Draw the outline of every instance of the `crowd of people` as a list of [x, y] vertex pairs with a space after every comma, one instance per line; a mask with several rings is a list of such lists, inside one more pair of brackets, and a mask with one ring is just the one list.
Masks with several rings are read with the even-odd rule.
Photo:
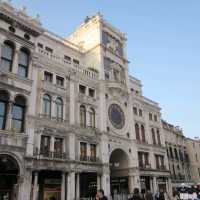
[[161, 189], [154, 194], [149, 190], [145, 191], [146, 190], [142, 190], [141, 193], [138, 188], [135, 188], [132, 197], [128, 200], [200, 200], [200, 191], [198, 188], [194, 187], [189, 187], [191, 188], [178, 188], [174, 190], [172, 195], [171, 195], [165, 191]]
[[[141, 190], [141, 191], [137, 188], [134, 189], [133, 194], [128, 200], [200, 200], [200, 188], [196, 187], [181, 187], [173, 190], [173, 194], [171, 195], [162, 189], [153, 194], [150, 190]], [[104, 194], [104, 192], [101, 188], [99, 191], [98, 189], [96, 196], [96, 200], [108, 200], [108, 199]]]

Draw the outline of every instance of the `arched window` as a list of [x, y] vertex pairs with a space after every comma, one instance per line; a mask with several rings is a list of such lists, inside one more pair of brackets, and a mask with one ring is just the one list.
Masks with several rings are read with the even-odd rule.
[[80, 108], [80, 124], [82, 127], [86, 127], [86, 109], [84, 105], [81, 105]]
[[173, 160], [174, 157], [172, 147], [169, 148], [170, 152], [170, 156]]
[[25, 123], [24, 125], [25, 113], [26, 99], [22, 96], [17, 96], [15, 99], [12, 110], [12, 129], [17, 132], [22, 132], [24, 131]]
[[136, 122], [135, 127], [136, 138], [139, 142], [140, 140], [140, 133], [139, 126]]
[[30, 53], [29, 52], [27, 49], [23, 48], [22, 48], [19, 53], [19, 57], [18, 70], [18, 75], [22, 76], [23, 77], [27, 77], [28, 75], [29, 58]]
[[63, 102], [61, 98], [59, 96], [56, 100], [56, 118], [59, 119], [63, 119]]
[[146, 141], [145, 136], [145, 129], [143, 125], [141, 125], [141, 130], [142, 142], [145, 142]]
[[89, 113], [89, 122], [91, 127], [95, 127], [95, 110], [92, 108], [90, 108]]
[[48, 117], [51, 117], [51, 97], [49, 95], [45, 94], [43, 97], [43, 114]]
[[0, 129], [5, 129], [6, 121], [7, 113], [7, 109], [9, 98], [9, 96], [7, 92], [5, 91], [0, 91]]
[[156, 145], [156, 138], [154, 128], [151, 129], [152, 136], [153, 144]]
[[162, 145], [161, 144], [160, 132], [158, 128], [157, 131], [157, 137], [158, 145]]
[[8, 41], [7, 41], [5, 42], [4, 43], [4, 44], [2, 48], [1, 55], [1, 68], [6, 71], [12, 71], [12, 67], [14, 54], [14, 44], [12, 42]]

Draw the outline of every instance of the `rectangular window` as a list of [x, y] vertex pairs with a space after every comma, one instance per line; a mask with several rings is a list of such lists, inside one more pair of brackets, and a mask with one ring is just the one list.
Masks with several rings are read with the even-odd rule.
[[68, 62], [69, 63], [71, 63], [71, 57], [70, 57], [66, 55], [64, 55], [64, 60]]
[[102, 33], [102, 42], [105, 46], [108, 42], [109, 44], [109, 37], [108, 32], [107, 34], [104, 30]]
[[113, 72], [114, 79], [115, 81], [119, 81], [119, 71], [114, 69]]
[[159, 169], [160, 167], [159, 160], [159, 156], [157, 155], [155, 155], [156, 167], [156, 169]]
[[92, 161], [96, 161], [96, 144], [91, 144], [90, 147], [91, 155], [90, 160]]
[[140, 167], [144, 168], [148, 168], [149, 164], [149, 154], [146, 152], [138, 152], [139, 166]]
[[82, 85], [79, 85], [79, 93], [84, 94], [86, 94], [86, 87]]
[[39, 43], [38, 42], [37, 46], [42, 49], [43, 49], [43, 44]]
[[137, 107], [133, 107], [134, 116], [135, 115], [137, 115], [138, 114]]
[[95, 90], [91, 88], [89, 88], [89, 96], [91, 97], [95, 97]]
[[156, 167], [156, 169], [164, 170], [165, 169], [164, 160], [164, 156], [162, 155], [155, 155]]
[[85, 161], [87, 160], [87, 143], [83, 142], [81, 142], [80, 145], [80, 160]]
[[154, 121], [157, 122], [157, 115], [154, 115]]
[[79, 65], [79, 60], [75, 59], [73, 59], [73, 63], [76, 65]]
[[57, 158], [62, 158], [63, 148], [63, 139], [61, 138], [55, 138], [54, 143], [54, 157]]
[[45, 49], [46, 51], [52, 54], [53, 53], [53, 49], [51, 49], [51, 48], [46, 46]]
[[106, 71], [104, 72], [105, 76], [105, 80], [109, 80], [110, 78], [110, 76], [108, 71]]
[[149, 113], [149, 119], [151, 122], [153, 118], [152, 113]]
[[63, 87], [64, 85], [64, 78], [59, 76], [56, 76], [56, 84], [59, 86]]
[[198, 162], [198, 154], [197, 153], [195, 154], [196, 162]]
[[50, 155], [50, 136], [41, 136], [41, 143], [40, 150], [40, 154], [46, 157], [49, 157]]
[[139, 167], [143, 168], [144, 167], [143, 164], [143, 157], [142, 159], [143, 155], [142, 157], [142, 152], [138, 152], [138, 155]]
[[49, 72], [45, 71], [44, 74], [44, 81], [52, 83], [53, 81], [53, 74]]
[[142, 117], [143, 116], [143, 112], [142, 109], [139, 109], [139, 116]]

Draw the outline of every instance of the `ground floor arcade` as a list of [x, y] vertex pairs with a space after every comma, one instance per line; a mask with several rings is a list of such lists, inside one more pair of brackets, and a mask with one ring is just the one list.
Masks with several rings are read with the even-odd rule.
[[[14, 157], [4, 154], [0, 154], [0, 200], [73, 200], [77, 200], [86, 198], [94, 198], [96, 193], [97, 189], [103, 188], [106, 194], [113, 196], [122, 194], [126, 195], [131, 193], [135, 187], [139, 187], [141, 189], [150, 190], [155, 193], [160, 188], [170, 191], [170, 181], [168, 178], [167, 173], [150, 172], [142, 172], [135, 168], [129, 168], [127, 156], [122, 150], [118, 149], [111, 154], [110, 158], [109, 165], [104, 165], [100, 164], [95, 166], [84, 164], [71, 165], [64, 162], [44, 162], [43, 165], [41, 160], [37, 160], [34, 164], [30, 158], [30, 162], [21, 163]], [[60, 167], [55, 167], [60, 165]], [[69, 167], [65, 166], [69, 165]]]

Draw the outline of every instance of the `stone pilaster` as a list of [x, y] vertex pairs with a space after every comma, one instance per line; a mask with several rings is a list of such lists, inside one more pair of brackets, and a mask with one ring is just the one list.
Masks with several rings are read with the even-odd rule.
[[80, 197], [80, 174], [78, 173], [76, 173], [76, 185], [75, 183], [76, 187], [76, 199], [78, 200]]
[[67, 195], [67, 200], [74, 200], [75, 198], [75, 172], [70, 172], [68, 173], [67, 184], [67, 192], [68, 190]]
[[66, 193], [66, 173], [64, 172], [62, 172], [62, 177], [61, 190], [61, 200], [65, 200], [66, 198], [65, 199]]
[[110, 174], [106, 172], [103, 172], [102, 177], [101, 175], [101, 179], [102, 189], [103, 189], [106, 196], [110, 196]]
[[34, 174], [34, 179], [33, 192], [33, 198], [31, 199], [36, 200], [38, 199], [38, 174], [37, 170]]

